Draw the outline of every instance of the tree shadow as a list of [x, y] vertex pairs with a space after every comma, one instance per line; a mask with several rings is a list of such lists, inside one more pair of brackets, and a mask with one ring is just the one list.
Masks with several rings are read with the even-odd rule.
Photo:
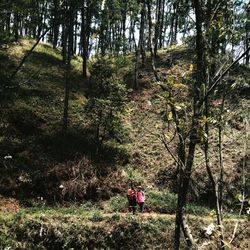
[[46, 52], [37, 51], [33, 51], [32, 54], [28, 60], [30, 62], [35, 65], [41, 65], [41, 64], [47, 67], [53, 66], [62, 65], [62, 60], [59, 58]]

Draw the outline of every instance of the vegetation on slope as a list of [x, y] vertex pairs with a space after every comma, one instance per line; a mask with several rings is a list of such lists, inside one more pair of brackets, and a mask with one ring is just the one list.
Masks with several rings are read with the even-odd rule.
[[[124, 107], [124, 112], [121, 117], [126, 139], [119, 136], [109, 140], [104, 141], [99, 155], [96, 154], [96, 135], [89, 125], [98, 120], [98, 115], [91, 120], [87, 114], [86, 106], [87, 100], [99, 98], [98, 92], [91, 93], [88, 85], [81, 80], [79, 68], [81, 60], [76, 56], [73, 60], [73, 66], [70, 96], [69, 115], [69, 129], [67, 134], [62, 133], [63, 102], [64, 94], [64, 69], [61, 64], [61, 51], [52, 49], [51, 45], [42, 43], [28, 60], [16, 79], [9, 96], [2, 100], [0, 149], [1, 153], [1, 174], [0, 185], [2, 194], [13, 196], [21, 200], [21, 205], [14, 200], [2, 198], [4, 207], [20, 210], [19, 206], [37, 207], [42, 210], [41, 204], [58, 202], [70, 205], [64, 201], [75, 201], [82, 202], [91, 199], [97, 203], [90, 205], [89, 210], [71, 207], [59, 216], [55, 217], [60, 211], [59, 207], [52, 211], [52, 217], [47, 209], [43, 215], [29, 215], [30, 210], [21, 210], [16, 216], [4, 214], [0, 221], [3, 226], [1, 233], [2, 247], [46, 249], [53, 242], [59, 243], [52, 245], [57, 249], [78, 248], [81, 241], [81, 247], [96, 248], [112, 247], [126, 240], [127, 245], [128, 234], [133, 232], [142, 239], [144, 248], [152, 249], [155, 244], [160, 249], [166, 246], [170, 248], [172, 243], [168, 240], [173, 236], [173, 218], [156, 218], [124, 217], [116, 213], [126, 211], [125, 189], [130, 182], [143, 184], [147, 195], [146, 212], [174, 213], [176, 206], [176, 182], [178, 174], [175, 162], [164, 146], [160, 138], [166, 114], [166, 97], [160, 86], [155, 82], [154, 75], [149, 70], [148, 61], [145, 69], [140, 70], [139, 90], [130, 91], [133, 60], [129, 57], [107, 58], [107, 62], [112, 62], [111, 67], [116, 68], [125, 81], [129, 94]], [[246, 129], [242, 122], [249, 112], [249, 100], [242, 90], [242, 82], [248, 88], [247, 76], [237, 82], [238, 74], [244, 70], [244, 74], [248, 75], [249, 71], [238, 65], [235, 76], [229, 79], [235, 82], [236, 91], [231, 94], [241, 98], [227, 99], [225, 116], [224, 153], [224, 161], [226, 177], [225, 184], [225, 207], [237, 213], [240, 208], [240, 200], [239, 191], [242, 187], [241, 178], [244, 154], [242, 150], [249, 139], [245, 140]], [[159, 73], [168, 81], [176, 82], [177, 93], [184, 97], [185, 89], [189, 84], [187, 74], [192, 68], [192, 51], [184, 46], [160, 51], [156, 63]], [[190, 204], [187, 208], [187, 213], [210, 216], [210, 210], [203, 205], [208, 205], [213, 208], [212, 189], [205, 170], [202, 142], [198, 147], [191, 185]], [[33, 40], [21, 40], [20, 44], [9, 45], [1, 49], [1, 68], [4, 75], [11, 74], [8, 70], [10, 65], [15, 66], [22, 55], [32, 44]], [[211, 130], [213, 164], [212, 168], [215, 173], [218, 165], [216, 133], [218, 128], [215, 122]], [[203, 239], [204, 227], [209, 224], [202, 222], [199, 228], [201, 244], [214, 244], [209, 237]], [[139, 242], [131, 242], [130, 249], [140, 249]], [[246, 172], [246, 193], [249, 193], [249, 174]], [[177, 151], [176, 142], [174, 139], [170, 147], [173, 152]], [[226, 233], [230, 234], [234, 223], [228, 223]], [[92, 240], [87, 238], [94, 230], [96, 234]], [[188, 99], [183, 99], [186, 105], [191, 105]], [[170, 126], [168, 133], [173, 134], [174, 130]], [[246, 242], [242, 240], [240, 247], [245, 247]], [[220, 104], [220, 100], [215, 100], [215, 106]], [[192, 230], [197, 230], [196, 223]], [[99, 110], [99, 106], [91, 106]], [[247, 203], [243, 211], [247, 211]], [[10, 231], [14, 238], [9, 237]], [[214, 109], [215, 120], [217, 114]], [[248, 155], [245, 160], [250, 161]], [[246, 222], [242, 222], [242, 229]]]
[[[86, 85], [82, 82], [79, 71], [81, 59], [74, 57], [73, 66], [69, 112], [70, 127], [66, 136], [61, 132], [63, 109], [64, 85], [64, 70], [61, 64], [60, 50], [55, 50], [48, 44], [41, 44], [27, 62], [17, 78], [18, 84], [7, 101], [2, 102], [1, 139], [0, 147], [2, 156], [10, 156], [14, 158], [2, 160], [2, 175], [8, 178], [1, 178], [1, 187], [2, 191], [10, 194], [13, 190], [19, 196], [31, 188], [34, 192], [31, 196], [40, 196], [57, 199], [81, 199], [90, 197], [94, 194], [100, 198], [109, 198], [114, 193], [121, 192], [131, 180], [152, 188], [166, 189], [175, 192], [176, 172], [175, 162], [166, 150], [160, 138], [166, 106], [164, 94], [159, 86], [155, 83], [154, 76], [147, 68], [140, 71], [139, 90], [131, 92], [126, 104], [125, 113], [122, 118], [127, 132], [127, 143], [120, 145], [110, 140], [106, 143], [101, 156], [97, 158], [95, 154], [95, 140], [89, 126], [90, 120], [84, 108], [86, 97], [90, 95]], [[225, 130], [224, 149], [225, 166], [230, 185], [226, 187], [231, 200], [237, 193], [239, 188], [237, 171], [240, 175], [240, 163], [243, 156], [244, 132], [241, 122], [248, 112], [247, 106], [249, 102], [247, 98], [237, 102], [227, 101], [230, 106], [225, 114], [225, 121], [228, 125]], [[189, 85], [187, 73], [192, 65], [192, 50], [181, 47], [172, 49], [160, 51], [156, 64], [161, 75], [176, 82]], [[204, 159], [201, 148], [197, 152], [194, 174], [197, 180], [192, 186], [193, 194], [196, 199], [206, 199], [209, 195], [209, 184], [203, 164]], [[19, 59], [32, 44], [32, 40], [23, 40], [17, 45], [10, 45], [2, 48], [1, 56], [9, 59], [5, 61], [1, 60], [3, 69], [11, 64], [15, 65]], [[113, 61], [119, 71], [119, 75], [123, 75], [128, 87], [131, 81], [130, 75], [132, 70], [130, 59], [121, 57]], [[217, 165], [216, 147], [217, 143], [214, 139], [211, 155], [214, 155], [214, 171]], [[78, 178], [80, 174], [87, 177], [75, 182], [71, 180]], [[211, 132], [216, 139], [216, 122]], [[64, 184], [63, 196], [58, 188], [60, 184]], [[171, 149], [176, 151], [176, 146], [173, 142]]]

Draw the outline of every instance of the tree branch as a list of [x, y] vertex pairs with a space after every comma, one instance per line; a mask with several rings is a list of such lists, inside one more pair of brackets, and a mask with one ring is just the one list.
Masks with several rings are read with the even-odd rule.
[[250, 50], [250, 48], [249, 48], [243, 52], [232, 64], [228, 66], [228, 67], [217, 79], [208, 90], [205, 96], [200, 100], [199, 105], [201, 106], [206, 99], [214, 90], [220, 83], [221, 79], [230, 71], [230, 69], [238, 63]]

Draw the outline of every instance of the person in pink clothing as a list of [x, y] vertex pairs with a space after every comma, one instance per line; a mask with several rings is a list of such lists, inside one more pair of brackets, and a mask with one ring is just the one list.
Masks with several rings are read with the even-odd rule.
[[142, 191], [142, 187], [140, 186], [138, 186], [137, 191], [137, 195], [136, 193], [137, 198], [137, 202], [140, 208], [140, 212], [143, 213], [144, 208], [145, 196], [144, 192]]

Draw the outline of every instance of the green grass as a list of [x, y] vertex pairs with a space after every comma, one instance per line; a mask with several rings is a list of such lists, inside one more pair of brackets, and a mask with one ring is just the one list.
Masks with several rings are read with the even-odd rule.
[[[165, 192], [153, 190], [146, 190], [145, 193], [146, 198], [145, 203], [145, 211], [152, 212], [174, 214], [176, 210], [177, 202], [177, 195], [169, 192], [167, 191]], [[125, 195], [117, 195], [113, 197], [103, 205], [105, 211], [110, 212], [123, 212], [128, 210], [128, 204], [127, 199]], [[186, 210], [188, 214], [199, 215], [209, 215], [211, 211], [212, 210], [204, 206], [198, 205], [194, 203], [189, 203]]]

